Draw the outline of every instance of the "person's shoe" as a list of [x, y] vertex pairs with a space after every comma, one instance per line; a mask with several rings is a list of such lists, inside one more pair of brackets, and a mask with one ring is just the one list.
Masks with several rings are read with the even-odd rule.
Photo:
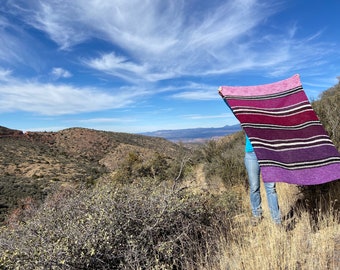
[[263, 217], [261, 216], [252, 216], [250, 220], [250, 222], [252, 226], [256, 226], [262, 221]]

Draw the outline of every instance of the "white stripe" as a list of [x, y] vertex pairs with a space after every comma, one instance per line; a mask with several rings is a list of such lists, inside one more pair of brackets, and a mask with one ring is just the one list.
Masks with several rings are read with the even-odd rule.
[[274, 166], [278, 167], [295, 169], [299, 168], [318, 167], [340, 162], [340, 158], [336, 157], [331, 157], [325, 159], [312, 161], [304, 162], [288, 163], [284, 163], [271, 160], [263, 160], [259, 161], [260, 166], [261, 165], [268, 166]]
[[[288, 106], [277, 108], [279, 107], [261, 108], [261, 109], [274, 111], [283, 110], [288, 110], [295, 106], [300, 105], [300, 106], [307, 105], [311, 106], [309, 102], [305, 100], [304, 101], [298, 102]], [[233, 106], [233, 109], [236, 110], [240, 110], [245, 109], [243, 110], [252, 109], [256, 110], [260, 108], [257, 107], [249, 106]], [[304, 104], [305, 103], [307, 104]]]
[[305, 128], [311, 126], [322, 126], [320, 122], [318, 121], [309, 121], [298, 125], [292, 126], [273, 125], [271, 124], [245, 123], [241, 123], [242, 128], [246, 127], [260, 129], [276, 129], [293, 130], [297, 130]]
[[269, 114], [289, 114], [285, 116], [287, 116], [291, 113], [298, 110], [305, 108], [307, 109], [299, 112], [297, 113], [299, 113], [307, 111], [313, 111], [313, 110], [309, 104], [307, 105], [308, 104], [286, 110], [276, 111], [271, 111], [271, 109], [262, 110], [252, 109], [251, 108], [239, 109], [234, 110], [234, 113], [245, 114], [262, 114], [260, 113]]
[[287, 146], [297, 146], [302, 144], [302, 146], [305, 146], [316, 143], [320, 143], [325, 142], [331, 143], [333, 142], [329, 139], [316, 139], [316, 140], [305, 142], [291, 142], [275, 144], [266, 143], [254, 141], [252, 143], [254, 147], [258, 146], [259, 145], [264, 146], [268, 146], [272, 148], [275, 148]]
[[323, 146], [328, 146], [333, 145], [331, 141], [330, 143], [324, 143], [313, 146], [299, 145], [297, 145], [294, 147], [282, 149], [278, 149], [272, 150], [274, 149], [266, 147], [264, 146], [254, 146], [258, 149], [265, 149], [270, 151], [281, 152], [294, 150], [307, 149], [315, 148]]
[[328, 135], [320, 134], [321, 135], [317, 135], [305, 138], [301, 138], [283, 139], [278, 139], [270, 140], [264, 139], [257, 137], [249, 137], [249, 139], [253, 142], [258, 142], [269, 143], [274, 144], [282, 141], [287, 142], [304, 142], [309, 141], [313, 139], [322, 138], [329, 139]]
[[[270, 116], [275, 117], [283, 117], [292, 116], [303, 113], [309, 111], [315, 111], [311, 108], [309, 109], [307, 109], [299, 112], [288, 114], [290, 115], [285, 115], [275, 116], [272, 114], [279, 114], [274, 112], [271, 114], [272, 113], [268, 113]], [[253, 111], [255, 112], [247, 112], [249, 111], [245, 112], [236, 114], [239, 116], [240, 115], [258, 115], [256, 114], [264, 115], [262, 114], [261, 113], [257, 111], [258, 112]]]

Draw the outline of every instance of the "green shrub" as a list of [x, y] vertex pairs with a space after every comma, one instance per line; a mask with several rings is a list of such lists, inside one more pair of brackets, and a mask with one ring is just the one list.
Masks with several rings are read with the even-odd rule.
[[340, 131], [339, 133], [340, 127], [340, 83], [339, 83], [333, 87], [322, 93], [320, 99], [312, 103], [313, 108], [316, 112], [321, 122], [338, 150], [340, 149]]
[[215, 197], [207, 194], [193, 195], [183, 189], [168, 188], [165, 182], [160, 185], [155, 185], [154, 181], [150, 180], [127, 185], [119, 186], [107, 183], [90, 190], [81, 190], [61, 192], [49, 197], [33, 218], [28, 219], [20, 224], [2, 230], [0, 237], [0, 265], [6, 269], [187, 269], [188, 265], [195, 266], [199, 259], [199, 254], [209, 254], [214, 252], [216, 240], [221, 230], [227, 230], [229, 220], [238, 210], [238, 204], [237, 197], [230, 193], [219, 197]]
[[[303, 198], [302, 204], [310, 214], [312, 226], [318, 228], [319, 218], [321, 215], [329, 211], [337, 217], [340, 210], [340, 180], [319, 185], [301, 186], [299, 188]], [[340, 150], [340, 83], [322, 93], [319, 100], [312, 102], [312, 105], [326, 131], [337, 149]]]
[[226, 186], [231, 186], [242, 183], [246, 180], [246, 174], [245, 167], [243, 162], [244, 152], [244, 136], [242, 132], [239, 132], [232, 137], [228, 140], [224, 141], [216, 141], [212, 140], [206, 143], [203, 148], [201, 152], [205, 166], [206, 177], [207, 179], [214, 178], [214, 176], [220, 177]]
[[152, 178], [158, 182], [165, 181], [171, 179], [175, 179], [179, 180], [184, 176], [185, 170], [189, 168], [190, 162], [190, 158], [185, 157], [176, 159], [163, 155], [157, 152], [155, 154], [152, 158], [147, 159], [143, 159], [138, 152], [130, 152], [125, 159], [122, 164], [116, 172], [116, 173], [113, 179], [119, 183], [130, 183], [138, 179], [145, 178]]

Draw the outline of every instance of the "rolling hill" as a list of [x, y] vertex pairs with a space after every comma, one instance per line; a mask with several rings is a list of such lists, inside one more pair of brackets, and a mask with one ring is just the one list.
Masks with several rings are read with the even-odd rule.
[[35, 201], [43, 201], [46, 196], [62, 185], [76, 184], [80, 183], [91, 184], [103, 175], [112, 173], [120, 167], [132, 153], [136, 156], [141, 156], [144, 163], [153, 158], [157, 154], [165, 158], [172, 159], [180, 152], [189, 150], [165, 139], [135, 134], [102, 131], [80, 128], [73, 128], [62, 130], [58, 132], [24, 132], [0, 126], [0, 223], [4, 221], [6, 214], [15, 207], [20, 206], [22, 199], [31, 198]]

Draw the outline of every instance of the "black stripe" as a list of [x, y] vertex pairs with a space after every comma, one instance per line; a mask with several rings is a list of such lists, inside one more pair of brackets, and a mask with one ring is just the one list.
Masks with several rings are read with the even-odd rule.
[[257, 148], [270, 150], [273, 151], [284, 151], [293, 150], [304, 149], [313, 147], [324, 146], [330, 146], [334, 144], [330, 141], [331, 142], [325, 142], [320, 144], [320, 142], [311, 144], [307, 144], [309, 145], [307, 146], [304, 144], [299, 144], [288, 146], [281, 146], [277, 147], [265, 146], [257, 145], [253, 144], [253, 146]]
[[274, 144], [289, 143], [293, 143], [298, 142], [296, 143], [302, 142], [300, 143], [306, 142], [310, 142], [321, 139], [325, 139], [330, 141], [330, 139], [328, 135], [324, 134], [319, 134], [311, 137], [301, 138], [282, 139], [264, 139], [257, 137], [253, 137], [255, 136], [250, 137], [251, 141], [255, 143], [265, 143]]
[[270, 160], [260, 160], [258, 161], [261, 167], [262, 166], [271, 166], [278, 167], [290, 170], [302, 169], [307, 168], [320, 167], [332, 164], [340, 163], [340, 157], [331, 157], [326, 159], [320, 160], [310, 161], [295, 163], [290, 163], [292, 164], [286, 163], [278, 162]]
[[305, 105], [312, 107], [308, 101], [303, 101], [301, 102], [295, 103], [291, 105], [284, 107], [265, 108], [261, 108], [252, 106], [233, 106], [233, 111], [242, 110], [246, 110], [244, 111], [251, 110], [260, 110], [274, 112], [279, 112], [285, 110], [289, 110]]
[[319, 135], [321, 136], [316, 136], [308, 138], [301, 138], [282, 140], [263, 140], [253, 137], [251, 137], [251, 141], [253, 146], [257, 148], [272, 150], [291, 150], [297, 148], [303, 148], [316, 147], [328, 145], [333, 145], [333, 143], [330, 138], [326, 135]]
[[265, 115], [275, 117], [286, 117], [298, 114], [309, 111], [314, 111], [312, 107], [310, 106], [306, 107], [308, 108], [296, 108], [290, 111], [291, 112], [283, 111], [274, 113], [273, 111], [265, 110], [258, 110], [250, 109], [239, 111], [234, 111], [234, 114], [237, 115], [245, 115], [249, 114], [254, 115]]

